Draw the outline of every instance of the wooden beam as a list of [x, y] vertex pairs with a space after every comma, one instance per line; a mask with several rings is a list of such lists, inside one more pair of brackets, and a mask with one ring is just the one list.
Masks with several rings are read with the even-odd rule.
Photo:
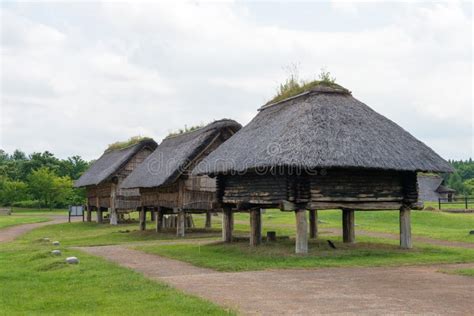
[[101, 223], [99, 224], [103, 223], [103, 213], [101, 208], [99, 208], [101, 207], [97, 208], [97, 223]]
[[207, 211], [206, 214], [205, 228], [210, 228], [212, 227], [212, 223], [211, 216], [212, 216], [211, 211]]
[[141, 231], [145, 231], [146, 229], [146, 211], [145, 207], [140, 207], [139, 210], [139, 228]]
[[255, 208], [250, 210], [250, 246], [257, 246], [261, 244], [262, 238], [262, 228], [261, 215], [261, 211], [259, 208]]
[[222, 219], [222, 238], [223, 242], [227, 242], [228, 243], [232, 242], [233, 226], [233, 213], [231, 208], [229, 207], [224, 207], [222, 214], [223, 218]]
[[87, 212], [86, 219], [87, 222], [91, 222], [92, 220], [92, 212], [91, 207], [92, 206], [88, 205], [86, 207]]
[[160, 232], [162, 230], [163, 226], [163, 212], [160, 207], [157, 207], [156, 210], [156, 232]]
[[354, 214], [354, 210], [350, 209], [343, 209], [342, 211], [343, 233], [343, 242], [346, 243], [354, 243], [355, 241], [355, 227]]
[[179, 210], [177, 214], [177, 226], [176, 224], [177, 230], [177, 236], [180, 237], [184, 237], [185, 235], [185, 220], [186, 214], [184, 211], [180, 210]]
[[302, 209], [300, 209], [295, 211], [296, 223], [296, 232], [295, 253], [298, 254], [307, 254], [308, 250], [308, 242], [307, 229], [308, 225], [306, 215], [306, 210]]
[[312, 239], [317, 238], [318, 234], [318, 215], [317, 210], [310, 210], [309, 213], [309, 222], [310, 238]]
[[117, 225], [118, 223], [118, 216], [116, 210], [115, 201], [116, 203], [116, 184], [112, 182], [111, 184], [110, 203], [110, 224], [113, 225]]
[[403, 249], [411, 249], [412, 247], [411, 230], [411, 210], [407, 207], [403, 206], [405, 207], [400, 208], [400, 218], [399, 216], [400, 224], [400, 247]]
[[353, 202], [319, 202], [313, 201], [308, 204], [308, 208], [321, 210], [326, 209], [335, 209], [342, 208], [362, 210], [399, 210], [403, 203], [395, 202], [363, 202], [359, 203]]

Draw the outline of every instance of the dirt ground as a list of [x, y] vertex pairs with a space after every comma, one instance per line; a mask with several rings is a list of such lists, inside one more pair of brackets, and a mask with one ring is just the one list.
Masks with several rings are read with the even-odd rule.
[[388, 314], [432, 314], [469, 315], [474, 309], [474, 281], [471, 277], [452, 275], [438, 272], [439, 269], [450, 269], [468, 267], [474, 267], [474, 264], [367, 268], [293, 269], [230, 273], [225, 273], [196, 267], [179, 261], [148, 254], [121, 246], [102, 246], [78, 248], [88, 253], [99, 256], [142, 273], [149, 278], [165, 282], [187, 293], [196, 295], [235, 310], [243, 314], [258, 315], [311, 315], [324, 313], [339, 314], [367, 314], [371, 315]]

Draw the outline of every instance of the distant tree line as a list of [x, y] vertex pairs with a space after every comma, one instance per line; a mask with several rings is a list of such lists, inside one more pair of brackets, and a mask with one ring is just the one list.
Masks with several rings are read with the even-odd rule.
[[59, 159], [49, 152], [26, 154], [19, 150], [15, 150], [12, 155], [7, 153], [3, 150], [0, 150], [0, 205], [7, 206], [57, 208], [84, 202], [85, 196], [83, 189], [73, 189], [73, 181], [79, 178], [82, 173], [89, 167], [89, 163], [85, 161], [79, 156], [73, 156], [66, 159]]
[[455, 173], [445, 175], [445, 183], [451, 188], [457, 191], [456, 194], [459, 195], [474, 195], [474, 162], [471, 157], [467, 160], [458, 160], [460, 161], [453, 160], [449, 160], [455, 169]]

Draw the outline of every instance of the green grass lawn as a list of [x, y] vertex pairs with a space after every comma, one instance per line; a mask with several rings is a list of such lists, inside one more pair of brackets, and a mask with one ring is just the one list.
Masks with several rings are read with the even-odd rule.
[[[26, 244], [10, 243], [1, 247], [0, 254], [0, 303], [2, 315], [35, 315], [39, 314], [56, 315], [85, 315], [89, 314], [112, 315], [189, 315], [193, 314], [208, 315], [223, 315], [229, 313], [213, 304], [195, 297], [189, 296], [160, 283], [148, 280], [140, 274], [78, 251], [61, 247], [63, 254], [59, 256], [54, 256], [49, 253], [53, 248], [50, 243], [37, 241]], [[81, 264], [75, 265], [66, 265], [63, 258], [72, 255], [78, 256]]]
[[[458, 214], [438, 212], [422, 211], [412, 211], [412, 234], [415, 236], [420, 236], [443, 240], [474, 243], [474, 235], [469, 235], [469, 231], [474, 229], [474, 214]], [[396, 211], [355, 211], [356, 233], [359, 230], [399, 234], [399, 213]], [[264, 231], [274, 230], [279, 234], [294, 236], [295, 232], [295, 217], [293, 212], [282, 212], [278, 210], [267, 210], [263, 216], [262, 223]], [[324, 210], [318, 212], [319, 228], [324, 231], [325, 228], [342, 228], [342, 212], [338, 210]], [[239, 230], [244, 230], [248, 229], [249, 216], [243, 213], [235, 214], [236, 223], [235, 228]]]
[[13, 208], [12, 209], [12, 214], [25, 215], [66, 215], [68, 214], [68, 210], [64, 209], [54, 209], [50, 210], [46, 208], [41, 208], [43, 209], [37, 208], [19, 208], [15, 207]]
[[[138, 246], [137, 249], [150, 253], [188, 262], [194, 265], [222, 271], [234, 271], [257, 270], [273, 268], [307, 268], [369, 266], [392, 266], [426, 264], [443, 263], [453, 263], [474, 262], [474, 249], [449, 248], [426, 245], [419, 245], [411, 250], [400, 250], [397, 241], [360, 237], [358, 243], [351, 245], [343, 244], [338, 236], [325, 236], [319, 240], [310, 242], [308, 255], [304, 256], [294, 254], [294, 240], [282, 240], [275, 243], [265, 243], [258, 247], [250, 247], [247, 241], [235, 242], [230, 244], [216, 243], [204, 245], [190, 244], [168, 245], [163, 244]], [[337, 249], [333, 249], [328, 246], [326, 239], [330, 239], [335, 242]]]
[[[81, 222], [77, 223], [67, 223], [42, 227], [29, 232], [13, 242], [1, 244], [0, 249], [0, 315], [34, 315], [38, 314], [57, 315], [84, 315], [89, 314], [112, 315], [190, 315], [194, 314], [207, 315], [224, 315], [233, 313], [201, 299], [184, 294], [163, 284], [148, 280], [140, 274], [108, 262], [102, 259], [68, 248], [72, 245], [82, 245], [102, 243], [116, 243], [141, 240], [156, 239], [151, 232], [118, 233], [117, 231], [135, 228], [139, 225], [129, 225], [116, 227]], [[66, 265], [64, 259], [68, 256], [79, 256], [80, 265]], [[62, 246], [56, 247], [49, 242], [42, 241], [42, 237], [48, 237], [52, 240], [60, 240]], [[62, 256], [54, 256], [49, 253], [54, 249], [61, 249]], [[23, 216], [21, 220], [34, 221], [35, 217]], [[174, 238], [171, 233], [167, 238]]]
[[1, 229], [12, 226], [23, 224], [42, 222], [49, 221], [49, 218], [36, 216], [35, 217], [25, 216], [5, 215], [7, 216], [0, 216], [0, 229]]
[[[112, 226], [108, 224], [98, 224], [94, 222], [73, 222], [53, 225], [36, 229], [22, 236], [17, 241], [27, 243], [46, 237], [56, 240], [60, 240], [63, 246], [88, 246], [118, 244], [131, 242], [161, 240], [164, 239], [177, 239], [176, 233], [176, 229], [170, 229], [160, 233], [156, 233], [153, 229], [153, 223], [147, 222], [149, 230], [143, 231], [138, 230], [138, 223], [127, 224], [123, 224], [116, 226]], [[220, 229], [208, 230], [198, 228], [187, 230], [187, 238], [198, 238], [217, 237], [221, 236]]]

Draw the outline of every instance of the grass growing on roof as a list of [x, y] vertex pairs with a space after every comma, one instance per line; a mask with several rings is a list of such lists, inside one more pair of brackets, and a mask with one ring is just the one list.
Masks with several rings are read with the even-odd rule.
[[129, 139], [125, 141], [118, 141], [109, 145], [105, 152], [109, 152], [110, 151], [123, 149], [137, 144], [145, 140], [150, 140], [152, 139], [148, 137], [138, 136], [134, 136]]
[[194, 131], [206, 126], [206, 124], [198, 124], [200, 125], [196, 125], [188, 127], [185, 125], [186, 126], [182, 129], [176, 130], [178, 131], [170, 132], [166, 137], [166, 138], [180, 135], [186, 133]]
[[349, 90], [341, 86], [335, 82], [335, 78], [331, 77], [330, 73], [322, 70], [319, 76], [319, 80], [308, 81], [300, 80], [295, 70], [290, 74], [289, 78], [282, 84], [280, 84], [277, 90], [277, 94], [270, 100], [265, 104], [272, 104], [297, 95], [309, 90], [313, 89], [317, 87], [327, 87], [341, 90], [349, 93]]

